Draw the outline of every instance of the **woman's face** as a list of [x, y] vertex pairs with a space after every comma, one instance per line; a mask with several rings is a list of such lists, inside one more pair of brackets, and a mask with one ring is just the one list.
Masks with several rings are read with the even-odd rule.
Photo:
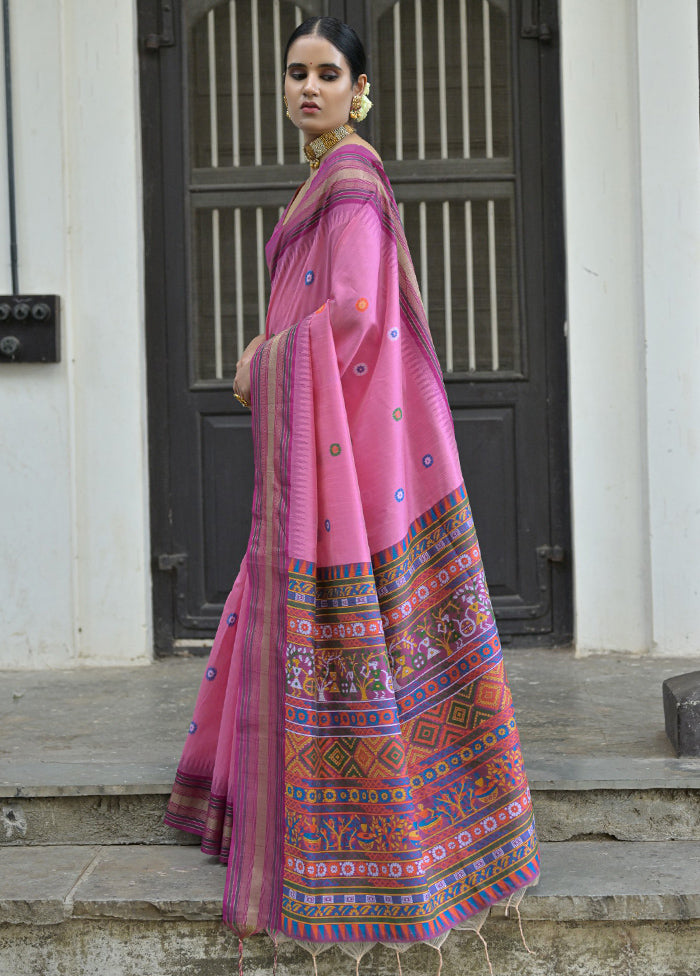
[[304, 132], [307, 143], [322, 133], [336, 128], [348, 121], [353, 96], [362, 92], [366, 81], [366, 75], [361, 75], [353, 85], [349, 66], [343, 54], [327, 40], [319, 35], [304, 35], [293, 42], [288, 53], [284, 87], [289, 113], [294, 124]]

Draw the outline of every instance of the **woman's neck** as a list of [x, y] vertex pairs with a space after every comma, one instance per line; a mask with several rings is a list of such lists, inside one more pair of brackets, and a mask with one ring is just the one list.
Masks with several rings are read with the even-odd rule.
[[345, 138], [355, 132], [354, 128], [347, 123], [343, 123], [336, 128], [320, 134], [310, 141], [304, 146], [304, 152], [313, 171], [318, 169], [322, 158]]

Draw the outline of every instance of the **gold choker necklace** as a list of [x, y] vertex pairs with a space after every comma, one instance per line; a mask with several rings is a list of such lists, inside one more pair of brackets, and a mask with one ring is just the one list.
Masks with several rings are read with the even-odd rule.
[[331, 131], [326, 132], [317, 137], [308, 144], [304, 146], [304, 152], [312, 169], [318, 169], [321, 159], [328, 151], [339, 143], [343, 139], [355, 131], [351, 125], [344, 124]]

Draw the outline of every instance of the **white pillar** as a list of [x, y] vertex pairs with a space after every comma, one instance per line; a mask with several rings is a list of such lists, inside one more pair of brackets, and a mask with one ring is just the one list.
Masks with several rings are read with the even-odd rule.
[[92, 0], [65, 0], [64, 60], [70, 279], [68, 289], [72, 338], [74, 407], [77, 591], [79, 633], [76, 647], [79, 658], [96, 663], [143, 662], [151, 658], [151, 627], [144, 301], [144, 261], [136, 4], [131, 0], [117, 0], [97, 7]]
[[634, 0], [587, 0], [561, 0], [562, 84], [569, 350], [575, 632], [578, 651], [604, 650], [646, 651], [651, 641], [651, 595], [647, 473], [644, 332], [641, 274], [636, 25]]
[[700, 150], [698, 90], [697, 0], [675, 0], [662, 4], [648, 0], [638, 0], [638, 30], [644, 322], [646, 326], [647, 444], [649, 463], [649, 510], [653, 620], [652, 647], [656, 653], [696, 655], [700, 647]]

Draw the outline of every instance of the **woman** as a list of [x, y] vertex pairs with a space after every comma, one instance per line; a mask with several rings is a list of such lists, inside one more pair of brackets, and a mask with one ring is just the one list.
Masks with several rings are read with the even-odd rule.
[[251, 409], [255, 452], [255, 493], [249, 546], [223, 614], [199, 695], [166, 817], [168, 824], [202, 835], [202, 849], [228, 862], [223, 919], [241, 938], [263, 930], [311, 943], [340, 942], [358, 957], [367, 943], [428, 941], [438, 946], [453, 926], [478, 929], [491, 904], [523, 891], [538, 878], [537, 844], [511, 700], [455, 442], [450, 410], [393, 196], [378, 155], [348, 124], [368, 109], [364, 51], [354, 31], [332, 18], [312, 18], [296, 28], [285, 51], [285, 98], [289, 118], [304, 134], [311, 172], [281, 218], [266, 249], [272, 284], [265, 336], [252, 342], [239, 361], [233, 391]]

